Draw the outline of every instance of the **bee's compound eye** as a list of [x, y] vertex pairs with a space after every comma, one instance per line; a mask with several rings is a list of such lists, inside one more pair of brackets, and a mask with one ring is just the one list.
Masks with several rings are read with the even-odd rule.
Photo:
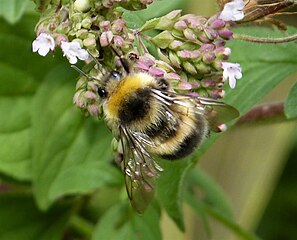
[[98, 93], [101, 98], [103, 98], [107, 97], [107, 93], [105, 89], [100, 87], [98, 89]]
[[115, 80], [120, 80], [121, 78], [121, 73], [117, 71], [112, 71], [110, 74], [110, 78], [111, 78]]

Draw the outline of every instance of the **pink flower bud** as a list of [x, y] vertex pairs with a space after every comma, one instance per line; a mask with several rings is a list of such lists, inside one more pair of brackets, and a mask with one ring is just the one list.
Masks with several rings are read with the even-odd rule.
[[149, 70], [149, 66], [144, 62], [140, 61], [138, 61], [136, 65], [136, 66], [139, 70], [148, 71]]
[[213, 40], [217, 38], [218, 36], [218, 32], [212, 29], [208, 29], [210, 28], [206, 29], [205, 28], [205, 33], [210, 40]]
[[124, 27], [126, 23], [123, 19], [118, 19], [114, 21], [113, 20], [112, 27], [113, 32], [120, 34], [123, 30]]
[[221, 19], [216, 19], [210, 24], [210, 28], [217, 29], [219, 29], [225, 27], [225, 21]]
[[164, 71], [158, 68], [155, 68], [153, 67], [149, 69], [149, 74], [153, 75], [151, 76], [159, 77], [163, 77], [164, 75]]
[[218, 30], [218, 32], [219, 36], [223, 38], [224, 39], [228, 40], [232, 39], [233, 35], [233, 32], [227, 29], [222, 29], [224, 30]]
[[215, 54], [212, 52], [207, 52], [209, 53], [205, 53], [203, 56], [203, 58], [202, 58], [205, 63], [209, 64], [213, 62], [216, 58]]
[[192, 89], [192, 85], [188, 82], [187, 81], [183, 81], [178, 84], [178, 88], [181, 90], [191, 90]]
[[226, 42], [222, 39], [217, 39], [212, 43], [217, 47], [224, 47], [226, 44]]
[[180, 80], [181, 79], [180, 75], [176, 74], [178, 73], [170, 72], [172, 73], [165, 73], [164, 78], [167, 80]]
[[88, 112], [89, 112], [91, 116], [99, 116], [100, 114], [100, 110], [96, 104], [91, 104], [87, 106]]
[[201, 56], [201, 54], [199, 50], [189, 51], [191, 50], [180, 50], [182, 51], [178, 51], [177, 54], [180, 58], [189, 59], [193, 59], [197, 58]]
[[98, 90], [98, 84], [94, 83], [95, 82], [88, 81], [88, 87], [95, 92], [99, 91]]
[[188, 28], [184, 30], [183, 33], [186, 38], [191, 41], [196, 41], [197, 39], [197, 37], [194, 31]]
[[172, 11], [163, 17], [167, 17], [165, 18], [172, 20], [181, 16], [181, 10], [174, 10]]
[[107, 32], [103, 32], [100, 37], [100, 43], [101, 47], [105, 47], [109, 45], [112, 42], [113, 38], [113, 33], [110, 31], [105, 31]]
[[215, 48], [216, 47], [212, 44], [203, 44], [200, 48], [199, 50], [203, 53], [209, 52], [214, 50]]
[[169, 46], [170, 49], [174, 49], [173, 50], [178, 48], [182, 46], [183, 44], [183, 42], [178, 40], [174, 40]]
[[188, 24], [191, 29], [200, 30], [202, 30], [202, 26], [201, 21], [199, 21], [195, 15], [189, 14], [184, 16], [184, 21]]
[[179, 21], [174, 24], [174, 28], [178, 30], [184, 30], [188, 27], [185, 21], [181, 20], [182, 21]]
[[125, 40], [120, 36], [114, 36], [114, 42], [116, 46], [120, 48], [124, 46], [125, 44]]
[[106, 31], [108, 31], [110, 28], [110, 21], [102, 21], [101, 23], [100, 21], [99, 27]]
[[86, 98], [91, 100], [96, 99], [97, 99], [97, 96], [94, 92], [90, 91], [86, 91], [84, 95], [85, 97]]
[[215, 81], [209, 78], [207, 79], [203, 79], [201, 82], [203, 87], [207, 88], [211, 88], [215, 87], [216, 83]]
[[147, 53], [144, 55], [139, 57], [139, 61], [137, 62], [142, 62], [148, 66], [149, 67], [153, 66], [155, 63], [155, 58], [151, 55]]

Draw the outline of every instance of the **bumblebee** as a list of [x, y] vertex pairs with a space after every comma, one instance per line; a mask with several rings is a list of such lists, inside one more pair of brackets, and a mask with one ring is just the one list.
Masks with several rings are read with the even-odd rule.
[[98, 94], [102, 104], [105, 121], [119, 143], [120, 148], [118, 154], [125, 177], [125, 181], [127, 192], [133, 208], [138, 212], [142, 213], [149, 203], [153, 195], [154, 185], [154, 181], [156, 177], [162, 169], [153, 159], [158, 158], [173, 160], [184, 158], [192, 153], [207, 136], [210, 130], [217, 130], [217, 126], [238, 116], [237, 110], [230, 106], [218, 101], [209, 98], [199, 97], [193, 97], [175, 92], [169, 82], [162, 78], [156, 78], [144, 72], [135, 72], [131, 71], [128, 61], [124, 58], [120, 58], [122, 65], [122, 70], [114, 70], [108, 73], [104, 76], [98, 89]]

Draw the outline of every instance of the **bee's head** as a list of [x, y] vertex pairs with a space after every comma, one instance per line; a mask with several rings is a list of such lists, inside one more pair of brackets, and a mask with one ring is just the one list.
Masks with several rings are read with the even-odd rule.
[[120, 81], [121, 80], [123, 75], [121, 72], [114, 70], [113, 69], [107, 76], [103, 86], [99, 87], [98, 90], [98, 95], [103, 99], [108, 97], [110, 93], [114, 91], [114, 90], [118, 85]]

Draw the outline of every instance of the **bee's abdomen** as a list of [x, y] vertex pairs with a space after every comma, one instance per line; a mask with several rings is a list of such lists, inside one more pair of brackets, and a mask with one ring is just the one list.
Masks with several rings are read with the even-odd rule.
[[175, 160], [183, 158], [191, 154], [202, 141], [204, 137], [199, 131], [193, 131], [184, 138], [176, 147], [171, 153], [162, 154], [160, 157], [164, 159], [171, 160]]
[[192, 153], [196, 148], [208, 134], [208, 124], [205, 118], [202, 115], [194, 114], [191, 116], [180, 116], [180, 118], [174, 119], [177, 121], [173, 124], [169, 121], [162, 121], [151, 131], [147, 133], [157, 143], [156, 147], [149, 150], [154, 154], [164, 159], [173, 160], [180, 159], [185, 157]]
[[121, 124], [122, 124], [126, 125], [134, 122], [139, 121], [146, 117], [150, 110], [150, 89], [148, 88], [141, 88], [143, 89], [139, 89], [131, 94], [125, 98], [121, 105], [119, 109], [118, 116], [120, 120]]

